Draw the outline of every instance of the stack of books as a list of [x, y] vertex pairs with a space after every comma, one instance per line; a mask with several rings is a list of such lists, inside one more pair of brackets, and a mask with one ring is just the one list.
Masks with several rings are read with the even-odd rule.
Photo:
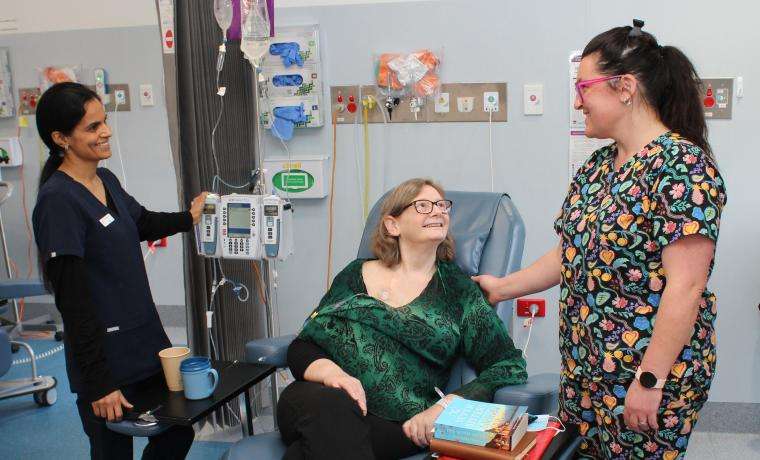
[[536, 433], [526, 433], [528, 423], [527, 406], [514, 406], [481, 402], [458, 398], [453, 400], [437, 419], [435, 425], [435, 433], [430, 445], [431, 451], [457, 458], [477, 460], [521, 460], [536, 443]]

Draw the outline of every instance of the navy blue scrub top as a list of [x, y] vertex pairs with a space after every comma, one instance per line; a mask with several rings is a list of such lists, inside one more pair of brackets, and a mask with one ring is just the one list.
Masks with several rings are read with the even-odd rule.
[[[97, 172], [116, 209], [116, 213], [103, 204], [83, 185], [61, 171], [56, 171], [40, 189], [33, 215], [34, 234], [45, 265], [51, 258], [66, 255], [78, 256], [84, 260], [87, 272], [89, 289], [100, 321], [105, 330], [104, 348], [108, 367], [117, 387], [142, 380], [162, 370], [157, 353], [171, 345], [160, 322], [152, 297], [143, 259], [137, 225], [143, 207], [123, 189], [114, 174], [105, 168], [98, 168]], [[67, 366], [72, 392], [84, 391], [81, 374], [77, 366], [67, 352]]]

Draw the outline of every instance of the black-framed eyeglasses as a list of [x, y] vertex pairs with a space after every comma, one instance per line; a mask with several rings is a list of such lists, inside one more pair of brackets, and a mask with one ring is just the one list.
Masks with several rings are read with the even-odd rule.
[[423, 199], [421, 200], [416, 200], [406, 205], [403, 209], [413, 206], [418, 213], [423, 214], [431, 214], [435, 206], [443, 213], [448, 214], [453, 206], [453, 202], [450, 200], [440, 200], [434, 201]]

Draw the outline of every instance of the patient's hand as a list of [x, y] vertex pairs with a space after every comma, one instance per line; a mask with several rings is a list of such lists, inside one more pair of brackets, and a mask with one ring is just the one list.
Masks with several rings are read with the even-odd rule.
[[405, 422], [402, 426], [403, 431], [406, 436], [419, 447], [424, 447], [429, 445], [434, 433], [433, 430], [435, 421], [444, 409], [439, 405], [434, 405], [426, 410], [417, 414]]
[[350, 397], [356, 401], [362, 411], [362, 414], [366, 416], [367, 412], [366, 394], [360, 381], [348, 374], [337, 366], [336, 367], [337, 369], [326, 374], [322, 383], [326, 386], [334, 388], [338, 388], [346, 391]]

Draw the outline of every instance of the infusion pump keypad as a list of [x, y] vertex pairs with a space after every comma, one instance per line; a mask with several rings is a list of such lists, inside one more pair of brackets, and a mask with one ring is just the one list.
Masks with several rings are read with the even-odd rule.
[[252, 206], [250, 209], [250, 230], [247, 236], [240, 237], [230, 236], [228, 229], [228, 221], [227, 208], [226, 206], [222, 208], [222, 224], [223, 236], [227, 241], [227, 249], [229, 254], [234, 256], [239, 255], [247, 256], [251, 254], [251, 239], [256, 233], [256, 207]]

